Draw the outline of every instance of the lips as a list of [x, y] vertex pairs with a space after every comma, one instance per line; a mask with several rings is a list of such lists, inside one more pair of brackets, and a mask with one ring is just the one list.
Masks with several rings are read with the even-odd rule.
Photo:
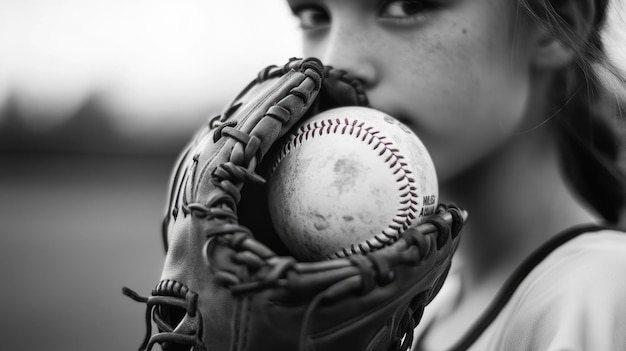
[[420, 124], [419, 119], [414, 117], [410, 117], [409, 115], [397, 110], [389, 109], [381, 109], [374, 106], [374, 108], [379, 110], [385, 113], [399, 121], [410, 129], [417, 134], [420, 130]]
[[413, 130], [414, 130], [415, 126], [413, 125], [415, 124], [412, 120], [405, 116], [396, 114], [397, 115], [392, 114], [388, 114], [391, 116], [395, 118], [408, 127]]
[[379, 88], [368, 91], [367, 92], [370, 107], [381, 111], [398, 120], [418, 135], [425, 132], [422, 117], [414, 108], [410, 108], [412, 102], [400, 99], [404, 95], [392, 94], [388, 90], [384, 90], [379, 87]]

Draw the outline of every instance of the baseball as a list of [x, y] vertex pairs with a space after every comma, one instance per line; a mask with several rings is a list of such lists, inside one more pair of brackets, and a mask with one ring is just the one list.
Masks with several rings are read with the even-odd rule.
[[421, 218], [434, 213], [438, 199], [437, 177], [433, 163], [424, 145], [410, 129], [385, 113], [370, 108], [358, 107], [344, 107], [326, 111], [302, 122], [289, 136], [285, 137], [271, 160], [268, 184], [268, 204], [272, 222], [280, 238], [297, 259], [307, 261], [343, 257], [371, 252], [394, 242], [405, 229], [419, 222]]

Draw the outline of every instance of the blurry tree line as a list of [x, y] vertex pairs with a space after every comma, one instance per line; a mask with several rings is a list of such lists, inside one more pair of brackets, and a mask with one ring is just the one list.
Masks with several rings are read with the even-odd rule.
[[[178, 153], [189, 139], [200, 123], [196, 125], [190, 124], [189, 118], [183, 119], [179, 116], [171, 116], [172, 123], [183, 123], [189, 126], [185, 129], [176, 128], [175, 132], [168, 133], [166, 126], [155, 135], [144, 134], [139, 136], [120, 133], [120, 126], [114, 125], [119, 118], [112, 118], [111, 112], [104, 108], [101, 102], [95, 95], [84, 101], [76, 111], [63, 122], [57, 125], [38, 128], [25, 115], [13, 98], [9, 97], [0, 112], [0, 153], [51, 153], [78, 154], [123, 155], [155, 155], [170, 156]], [[205, 116], [196, 116], [198, 121], [203, 121]]]

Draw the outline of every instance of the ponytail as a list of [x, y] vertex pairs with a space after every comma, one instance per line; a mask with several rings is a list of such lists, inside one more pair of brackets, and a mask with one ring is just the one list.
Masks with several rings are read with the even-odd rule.
[[615, 125], [611, 122], [611, 118], [616, 118], [609, 106], [616, 106], [608, 99], [610, 95], [596, 79], [585, 79], [581, 75], [581, 71], [570, 73], [570, 77], [575, 76], [577, 72], [579, 77], [569, 78], [582, 82], [572, 96], [567, 98], [571, 100], [557, 120], [557, 143], [561, 159], [561, 165], [565, 176], [576, 193], [602, 216], [609, 223], [616, 223], [619, 219], [621, 213], [626, 204], [626, 177], [619, 165], [621, 147], [620, 142], [624, 139], [618, 137]]
[[607, 16], [608, 0], [595, 0], [595, 18], [591, 31], [582, 35], [574, 31], [572, 26], [558, 12], [558, 2], [563, 0], [519, 0], [519, 4], [532, 18], [545, 24], [564, 44], [569, 46], [576, 54], [577, 58], [574, 64], [557, 75], [554, 90], [561, 92], [556, 100], [557, 120], [557, 139], [561, 163], [566, 179], [578, 195], [609, 223], [616, 223], [626, 208], [626, 175], [624, 169], [619, 166], [620, 158], [620, 151], [624, 149], [624, 135], [620, 136], [619, 131], [615, 123], [620, 116], [621, 110], [626, 104], [612, 92], [600, 78], [600, 70], [608, 74], [626, 88], [626, 78], [606, 57], [601, 35]]

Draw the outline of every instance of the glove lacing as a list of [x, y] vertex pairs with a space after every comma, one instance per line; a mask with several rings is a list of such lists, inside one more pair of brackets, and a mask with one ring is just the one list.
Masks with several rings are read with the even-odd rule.
[[[338, 282], [317, 294], [309, 304], [305, 312], [299, 338], [298, 351], [308, 351], [307, 347], [310, 325], [314, 311], [323, 300], [337, 300], [346, 295], [352, 293], [364, 295], [378, 286], [383, 286], [393, 281], [395, 276], [387, 261], [376, 255], [354, 255], [347, 258], [354, 267], [358, 268], [359, 274]], [[423, 261], [431, 251], [429, 251], [431, 236], [435, 237], [437, 250], [441, 249], [449, 240], [457, 237], [462, 226], [463, 217], [460, 209], [454, 205], [439, 205], [437, 212], [441, 213], [447, 211], [452, 215], [452, 222], [451, 227], [443, 218], [436, 216], [432, 216], [424, 220], [424, 223], [429, 223], [436, 227], [434, 231], [424, 233], [417, 228], [405, 232], [402, 237], [408, 244], [407, 252], [413, 253], [410, 262], [416, 265]], [[449, 264], [431, 288], [415, 296], [409, 303], [397, 328], [394, 340], [390, 343], [389, 351], [405, 351], [410, 349], [413, 341], [413, 331], [420, 321], [423, 315], [425, 307], [436, 295], [442, 286], [450, 267]], [[410, 250], [414, 246], [418, 250]]]
[[[123, 294], [138, 302], [146, 303], [147, 307], [145, 316], [146, 328], [146, 335], [139, 349], [141, 351], [150, 351], [156, 342], [161, 345], [168, 344], [188, 345], [195, 347], [196, 350], [206, 350], [202, 342], [200, 333], [202, 329], [202, 323], [199, 312], [197, 314], [197, 305], [198, 295], [190, 291], [183, 285], [179, 283], [171, 281], [162, 281], [153, 292], [151, 297], [145, 297], [140, 295], [127, 287], [123, 287]], [[172, 326], [159, 315], [158, 306], [173, 306], [186, 310], [185, 320], [178, 323], [178, 326]], [[152, 331], [151, 317], [161, 332], [151, 335]], [[181, 326], [185, 327], [187, 330], [181, 332]], [[172, 296], [157, 295], [158, 294], [167, 294]]]

